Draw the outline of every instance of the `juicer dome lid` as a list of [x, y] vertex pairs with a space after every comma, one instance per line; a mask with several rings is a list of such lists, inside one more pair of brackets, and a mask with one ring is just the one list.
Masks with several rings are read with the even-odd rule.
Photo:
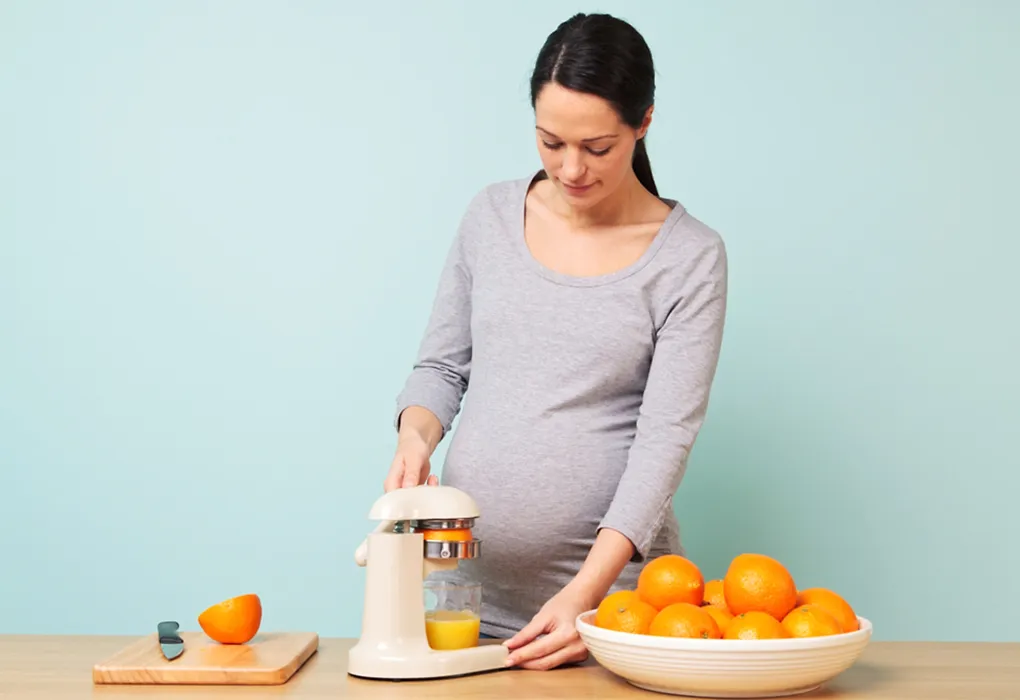
[[404, 520], [441, 520], [478, 518], [479, 512], [477, 504], [468, 494], [454, 487], [441, 485], [421, 485], [414, 487], [395, 489], [377, 499], [370, 510], [369, 518], [375, 520], [399, 521]]

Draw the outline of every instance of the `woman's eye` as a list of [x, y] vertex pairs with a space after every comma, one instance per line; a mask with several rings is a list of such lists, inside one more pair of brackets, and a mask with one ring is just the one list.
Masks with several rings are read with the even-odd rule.
[[[594, 156], [605, 156], [612, 148], [611, 146], [601, 150], [598, 150], [590, 148], [585, 149]], [[543, 145], [550, 150], [558, 150], [563, 147], [563, 143], [552, 143], [543, 140]]]

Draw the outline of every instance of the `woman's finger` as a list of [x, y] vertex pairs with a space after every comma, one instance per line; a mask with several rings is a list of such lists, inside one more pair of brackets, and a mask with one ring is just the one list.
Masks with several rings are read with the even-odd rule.
[[526, 670], [549, 670], [565, 664], [582, 662], [588, 658], [588, 650], [581, 641], [577, 640], [543, 656], [517, 664], [518, 668]]
[[402, 484], [404, 488], [409, 488], [417, 486], [421, 483], [422, 465], [419, 463], [405, 459], [403, 469]]
[[539, 661], [559, 653], [563, 649], [569, 646], [569, 636], [562, 630], [557, 630], [544, 636], [539, 636], [529, 643], [513, 651], [510, 656], [510, 664], [522, 667], [526, 664]]
[[388, 492], [399, 488], [404, 476], [404, 460], [402, 456], [398, 454], [392, 462], [386, 478], [384, 481], [384, 492]]
[[502, 644], [512, 650], [522, 646], [530, 642], [540, 634], [546, 631], [548, 621], [546, 615], [540, 611], [537, 615], [533, 617], [529, 623], [509, 639]]

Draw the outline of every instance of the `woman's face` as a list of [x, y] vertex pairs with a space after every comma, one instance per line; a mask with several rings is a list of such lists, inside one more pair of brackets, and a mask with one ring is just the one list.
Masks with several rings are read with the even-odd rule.
[[539, 94], [535, 104], [537, 145], [544, 170], [568, 203], [575, 208], [587, 209], [606, 199], [631, 176], [633, 153], [637, 140], [646, 134], [651, 115], [650, 108], [642, 126], [636, 130], [624, 123], [610, 104], [601, 98], [569, 90], [555, 83], [549, 83]]

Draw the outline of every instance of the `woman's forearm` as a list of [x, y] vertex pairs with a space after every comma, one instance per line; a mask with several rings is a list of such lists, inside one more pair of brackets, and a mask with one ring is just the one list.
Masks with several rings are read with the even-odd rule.
[[586, 602], [588, 608], [594, 608], [603, 599], [626, 565], [634, 555], [634, 546], [626, 536], [611, 528], [602, 528], [597, 535], [595, 542], [580, 570], [568, 586], [574, 589]]
[[399, 423], [398, 441], [403, 440], [408, 437], [419, 438], [428, 445], [430, 455], [436, 448], [443, 437], [442, 424], [436, 415], [429, 410], [420, 406], [412, 406], [408, 407], [401, 412]]

